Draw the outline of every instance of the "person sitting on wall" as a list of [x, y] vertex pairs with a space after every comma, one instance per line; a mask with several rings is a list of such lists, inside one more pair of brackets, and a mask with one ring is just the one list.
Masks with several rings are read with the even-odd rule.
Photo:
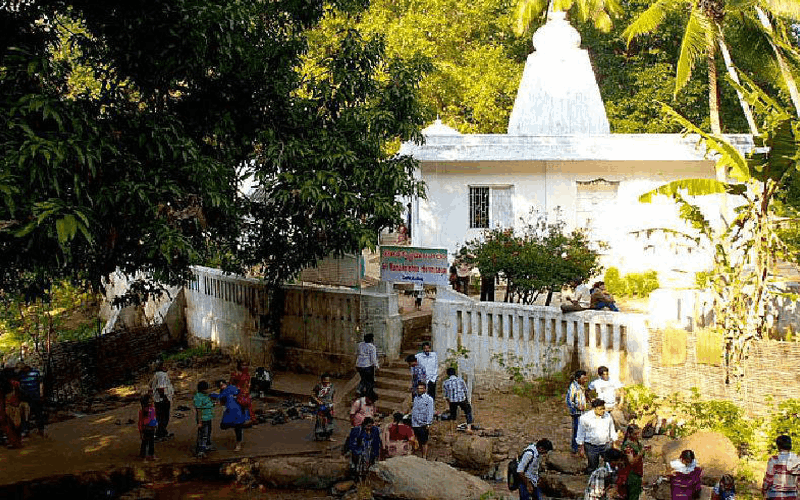
[[594, 310], [608, 310], [618, 312], [619, 310], [612, 295], [606, 291], [605, 283], [603, 281], [599, 281], [594, 284], [592, 294], [591, 292], [590, 308]]
[[571, 282], [570, 285], [573, 290], [573, 294], [572, 297], [566, 297], [564, 301], [560, 306], [563, 313], [582, 311], [590, 308], [591, 302], [591, 293], [587, 285], [576, 279]]

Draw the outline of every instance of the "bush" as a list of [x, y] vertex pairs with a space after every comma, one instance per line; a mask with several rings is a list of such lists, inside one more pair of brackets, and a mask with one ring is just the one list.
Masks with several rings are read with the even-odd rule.
[[683, 426], [678, 428], [678, 436], [690, 435], [699, 430], [708, 430], [718, 432], [728, 437], [737, 449], [741, 456], [753, 453], [753, 444], [756, 437], [756, 430], [760, 428], [762, 421], [746, 418], [742, 409], [732, 402], [719, 400], [701, 400], [698, 388], [691, 388], [692, 394], [690, 400], [686, 400], [676, 393], [670, 397], [670, 406], [672, 406], [685, 416], [685, 422]]
[[610, 267], [605, 273], [604, 280], [608, 292], [615, 296], [622, 297], [636, 297], [645, 298], [652, 292], [660, 287], [656, 271], [652, 270], [641, 273], [629, 273], [621, 277], [618, 269], [614, 267]]
[[640, 417], [655, 406], [657, 401], [658, 397], [652, 390], [642, 384], [638, 384], [625, 388], [625, 402], [628, 410], [638, 417]]
[[800, 443], [800, 399], [789, 399], [779, 403], [776, 410], [770, 416], [767, 426], [767, 431], [770, 450], [775, 450], [774, 440], [777, 436], [785, 434], [791, 437], [795, 448], [796, 449]]

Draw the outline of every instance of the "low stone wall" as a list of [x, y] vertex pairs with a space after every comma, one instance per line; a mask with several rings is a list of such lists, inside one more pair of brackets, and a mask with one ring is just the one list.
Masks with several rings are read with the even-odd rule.
[[433, 346], [442, 360], [447, 356], [447, 350], [462, 346], [470, 350], [468, 364], [474, 375], [476, 387], [482, 391], [509, 385], [508, 375], [492, 358], [494, 354], [515, 355], [521, 358], [521, 365], [532, 365], [532, 375], [537, 376], [581, 368], [593, 373], [601, 365], [609, 366], [612, 376], [617, 377], [624, 383], [646, 383], [648, 379], [647, 361], [648, 331], [644, 315], [593, 311], [564, 314], [556, 307], [534, 306], [496, 302], [479, 302], [445, 287], [439, 287], [433, 313]]
[[54, 402], [66, 402], [87, 394], [92, 389], [108, 387], [131, 379], [151, 362], [157, 358], [161, 352], [179, 343], [182, 338], [171, 336], [168, 328], [163, 325], [125, 330], [118, 330], [89, 340], [60, 342], [53, 345], [48, 361], [43, 363], [46, 368], [46, 392]]

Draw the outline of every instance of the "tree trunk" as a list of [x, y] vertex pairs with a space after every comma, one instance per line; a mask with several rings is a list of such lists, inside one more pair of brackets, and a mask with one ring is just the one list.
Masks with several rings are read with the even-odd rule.
[[553, 296], [553, 292], [552, 290], [548, 290], [548, 292], [545, 303], [545, 306], [549, 306], [551, 302], [551, 300]]
[[[727, 47], [724, 38], [721, 27], [717, 26], [719, 39], [718, 40], [718, 44], [728, 73], [731, 79], [738, 84], [740, 84], [740, 82], [737, 71], [733, 64]], [[736, 93], [749, 127], [751, 134], [756, 135], [759, 133], [749, 104], [745, 101], [741, 92], [737, 89]]]
[[[706, 34], [708, 43], [707, 48], [707, 61], [708, 69], [709, 91], [708, 95], [709, 99], [709, 105], [710, 123], [712, 134], [719, 136], [722, 134], [719, 107], [720, 98], [718, 84], [718, 79], [715, 54], [716, 50], [716, 46], [713, 33], [709, 32]], [[718, 179], [724, 181], [724, 172], [722, 173], [723, 178], [719, 179], [720, 175], [718, 170]]]

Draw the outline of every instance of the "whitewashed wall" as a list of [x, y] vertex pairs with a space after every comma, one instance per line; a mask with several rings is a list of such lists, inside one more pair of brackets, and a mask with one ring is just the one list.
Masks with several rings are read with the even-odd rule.
[[280, 333], [271, 331], [269, 298], [266, 287], [258, 280], [226, 274], [216, 269], [193, 266], [194, 279], [185, 287], [187, 336], [191, 342], [205, 341], [265, 366], [272, 365], [273, 348], [279, 339], [281, 348], [281, 363], [303, 371], [345, 373], [354, 367], [356, 346], [368, 332], [374, 334], [376, 347], [392, 360], [399, 356], [402, 339], [402, 323], [398, 312], [397, 295], [386, 286], [365, 290], [356, 290], [316, 286], [308, 287], [289, 285], [282, 287], [283, 297], [280, 314]]
[[[414, 245], [445, 248], [453, 252], [468, 240], [482, 236], [483, 230], [469, 228], [469, 186], [513, 186], [513, 208], [516, 227], [520, 229], [520, 217], [527, 217], [531, 209], [554, 215], [557, 210], [570, 229], [584, 224], [577, 216], [577, 183], [601, 179], [619, 183], [616, 199], [599, 204], [594, 215], [594, 235], [609, 244], [602, 261], [605, 266], [616, 266], [623, 272], [640, 272], [651, 269], [684, 277], [690, 283], [695, 272], [711, 267], [711, 253], [706, 249], [700, 249], [683, 239], [666, 236], [660, 232], [640, 232], [647, 229], [662, 228], [688, 232], [687, 225], [679, 217], [675, 204], [665, 197], [656, 197], [651, 204], [643, 204], [638, 201], [640, 195], [671, 180], [687, 177], [714, 177], [708, 162], [594, 162], [522, 161], [516, 162], [478, 162], [467, 164], [432, 162], [422, 166], [422, 176], [427, 184], [428, 196], [426, 200], [418, 200], [418, 226], [414, 228]], [[712, 195], [695, 200], [702, 207], [713, 207], [720, 201]]]
[[566, 368], [582, 368], [593, 374], [599, 366], [608, 366], [613, 377], [617, 377], [624, 383], [648, 383], [648, 332], [645, 315], [594, 311], [563, 314], [557, 307], [531, 306], [493, 302], [478, 302], [444, 287], [439, 286], [433, 312], [432, 327], [433, 348], [444, 359], [448, 349], [455, 349], [460, 345], [468, 349], [474, 382], [477, 387], [490, 388], [509, 383], [505, 371], [491, 358], [495, 354], [514, 354], [522, 358], [521, 364], [533, 364], [538, 375], [560, 371]]

